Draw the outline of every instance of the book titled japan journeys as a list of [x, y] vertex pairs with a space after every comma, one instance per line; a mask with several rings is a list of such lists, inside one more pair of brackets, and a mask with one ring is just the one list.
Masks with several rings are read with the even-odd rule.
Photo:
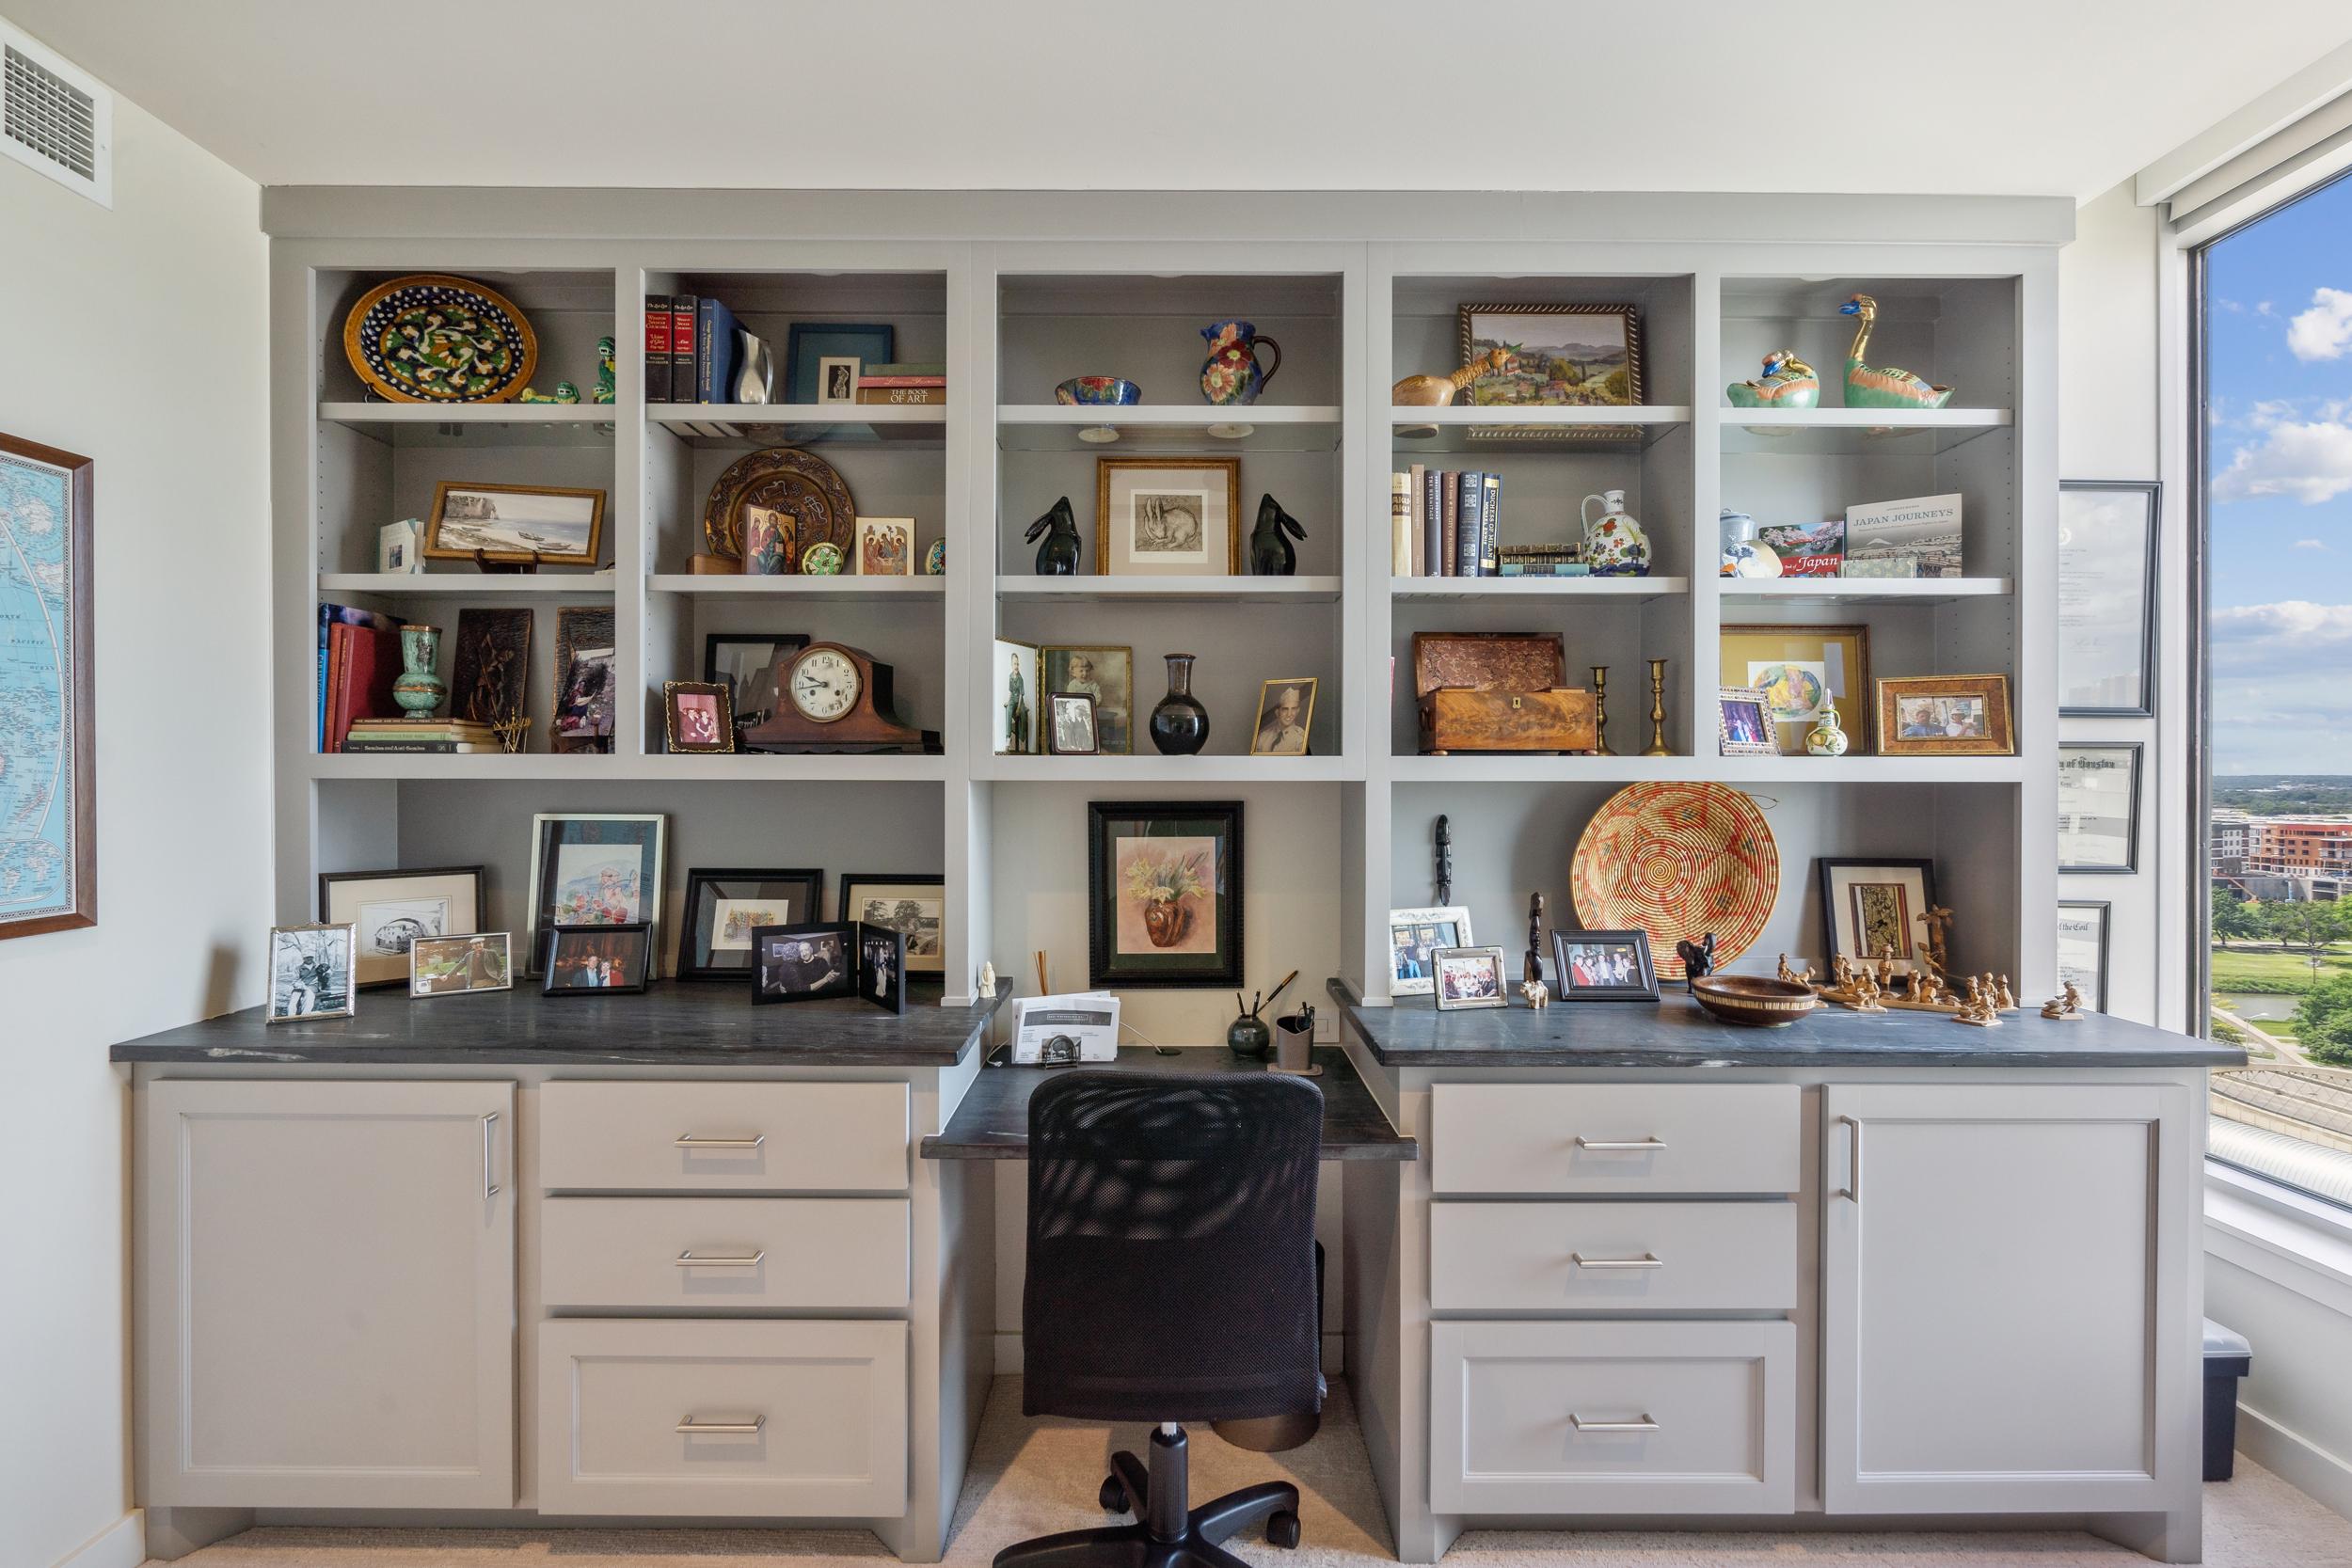
[[1963, 576], [1962, 495], [1956, 493], [1848, 507], [1846, 517], [1846, 556], [1842, 575], [1849, 578], [1957, 578]]

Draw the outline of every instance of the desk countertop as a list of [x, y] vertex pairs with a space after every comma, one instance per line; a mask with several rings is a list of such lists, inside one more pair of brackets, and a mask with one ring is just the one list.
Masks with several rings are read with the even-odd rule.
[[[921, 1152], [926, 1159], [1017, 1160], [1026, 1157], [1028, 1100], [1040, 1085], [1066, 1069], [1010, 1066], [981, 1069], [943, 1132], [925, 1137]], [[1327, 1160], [1412, 1160], [1418, 1157], [1417, 1141], [1396, 1132], [1342, 1051], [1318, 1047], [1312, 1057], [1326, 1070], [1315, 1081], [1326, 1096], [1322, 1155]], [[1201, 1072], [1259, 1069], [1220, 1048], [1184, 1049], [1165, 1057], [1143, 1048], [1120, 1048], [1117, 1069]]]
[[635, 995], [547, 997], [531, 982], [506, 991], [413, 1000], [403, 990], [361, 991], [354, 1018], [269, 1025], [258, 1006], [117, 1045], [110, 1053], [115, 1062], [227, 1065], [244, 1063], [874, 1067], [946, 1067], [960, 1061], [1013, 988], [1001, 979], [995, 997], [963, 1007], [942, 1007], [938, 984], [914, 983], [905, 1015], [893, 1015], [858, 999], [755, 1005], [747, 981], [665, 981]]
[[2045, 1021], [2033, 1006], [2007, 1016], [1999, 1028], [1964, 1027], [1943, 1014], [1898, 1010], [1867, 1015], [1828, 1006], [1791, 1024], [1772, 1029], [1731, 1025], [1714, 1019], [1672, 982], [1661, 1003], [1555, 1003], [1540, 1012], [1515, 999], [1509, 1008], [1438, 1012], [1428, 998], [1408, 997], [1389, 1007], [1368, 1007], [1347, 980], [1332, 977], [1327, 987], [1351, 1027], [1382, 1065], [1395, 1067], [1534, 1067], [1607, 1069], [1903, 1066], [2026, 1068], [2242, 1067], [2248, 1058], [2235, 1049], [2094, 1013], [2074, 1022]]

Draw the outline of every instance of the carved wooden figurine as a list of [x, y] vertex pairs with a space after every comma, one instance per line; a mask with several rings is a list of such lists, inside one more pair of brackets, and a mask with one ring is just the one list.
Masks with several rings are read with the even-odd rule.
[[1995, 1004], [2001, 1010], [2014, 1010], [2018, 1005], [2008, 975], [2002, 974], [1998, 978], [1995, 995]]
[[1856, 982], [1854, 989], [1854, 999], [1851, 1005], [1853, 1010], [1861, 1012], [1883, 1012], [1887, 1010], [1882, 1001], [1882, 990], [1876, 980], [1866, 974]]
[[1443, 406], [1452, 404], [1456, 395], [1482, 375], [1501, 372], [1508, 366], [1511, 356], [1507, 350], [1497, 348], [1480, 356], [1458, 371], [1443, 375], [1411, 375], [1395, 382], [1391, 389], [1391, 404], [1401, 406]]
[[2060, 995], [2051, 998], [2041, 1009], [2042, 1016], [2048, 1019], [2074, 1022], [2081, 1021], [2081, 994], [2076, 985], [2067, 981]]
[[1441, 814], [1436, 820], [1434, 838], [1434, 882], [1435, 903], [1439, 906], [1451, 905], [1453, 875], [1451, 856], [1451, 834], [1448, 816]]
[[1715, 962], [1716, 935], [1711, 932], [1705, 934], [1703, 941], [1693, 942], [1687, 938], [1677, 941], [1676, 950], [1685, 966], [1686, 979], [1694, 980], [1713, 973]]
[[1540, 953], [1542, 919], [1545, 907], [1543, 894], [1536, 892], [1530, 895], [1528, 945], [1523, 964], [1523, 981], [1541, 986], [1544, 974]]
[[1531, 1008], [1534, 1010], [1542, 1010], [1548, 1007], [1550, 998], [1549, 988], [1541, 979], [1531, 979], [1523, 983], [1520, 989]]

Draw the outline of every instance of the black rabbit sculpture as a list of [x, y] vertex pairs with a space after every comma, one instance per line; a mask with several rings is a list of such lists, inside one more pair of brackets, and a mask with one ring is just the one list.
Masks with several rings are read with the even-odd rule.
[[1303, 541], [1307, 535], [1303, 526], [1284, 510], [1269, 492], [1263, 496], [1250, 543], [1252, 573], [1259, 576], [1292, 576], [1295, 568], [1295, 552], [1285, 533]]
[[1043, 538], [1036, 556], [1036, 574], [1043, 576], [1072, 576], [1077, 574], [1081, 549], [1081, 542], [1070, 499], [1064, 495], [1051, 509], [1029, 527], [1025, 535], [1025, 541], [1034, 543]]

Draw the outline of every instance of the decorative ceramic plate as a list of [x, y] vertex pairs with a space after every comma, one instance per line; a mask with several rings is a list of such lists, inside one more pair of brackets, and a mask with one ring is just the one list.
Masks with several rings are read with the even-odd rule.
[[745, 509], [757, 505], [794, 518], [793, 557], [816, 543], [830, 543], [847, 555], [853, 544], [856, 510], [846, 483], [832, 466], [812, 453], [787, 447], [752, 451], [730, 466], [711, 487], [702, 522], [709, 551], [723, 557], [740, 559]]
[[369, 388], [393, 401], [407, 403], [510, 402], [529, 382], [536, 364], [537, 347], [531, 326], [512, 303], [485, 285], [450, 276], [418, 275], [394, 279], [367, 292], [345, 319], [344, 344], [350, 364]]
[[830, 543], [820, 541], [807, 546], [802, 550], [800, 558], [802, 574], [811, 576], [836, 576], [841, 574], [845, 563], [845, 557], [839, 547]]
[[1611, 796], [1587, 825], [1571, 858], [1571, 891], [1580, 923], [1588, 930], [1640, 928], [1649, 933], [1658, 974], [1681, 979], [1684, 969], [1674, 943], [1714, 932], [1718, 964], [1733, 961], [1759, 938], [1773, 908], [1780, 881], [1776, 843], [1760, 811], [1745, 793], [1724, 784], [1694, 783], [1636, 783]]

